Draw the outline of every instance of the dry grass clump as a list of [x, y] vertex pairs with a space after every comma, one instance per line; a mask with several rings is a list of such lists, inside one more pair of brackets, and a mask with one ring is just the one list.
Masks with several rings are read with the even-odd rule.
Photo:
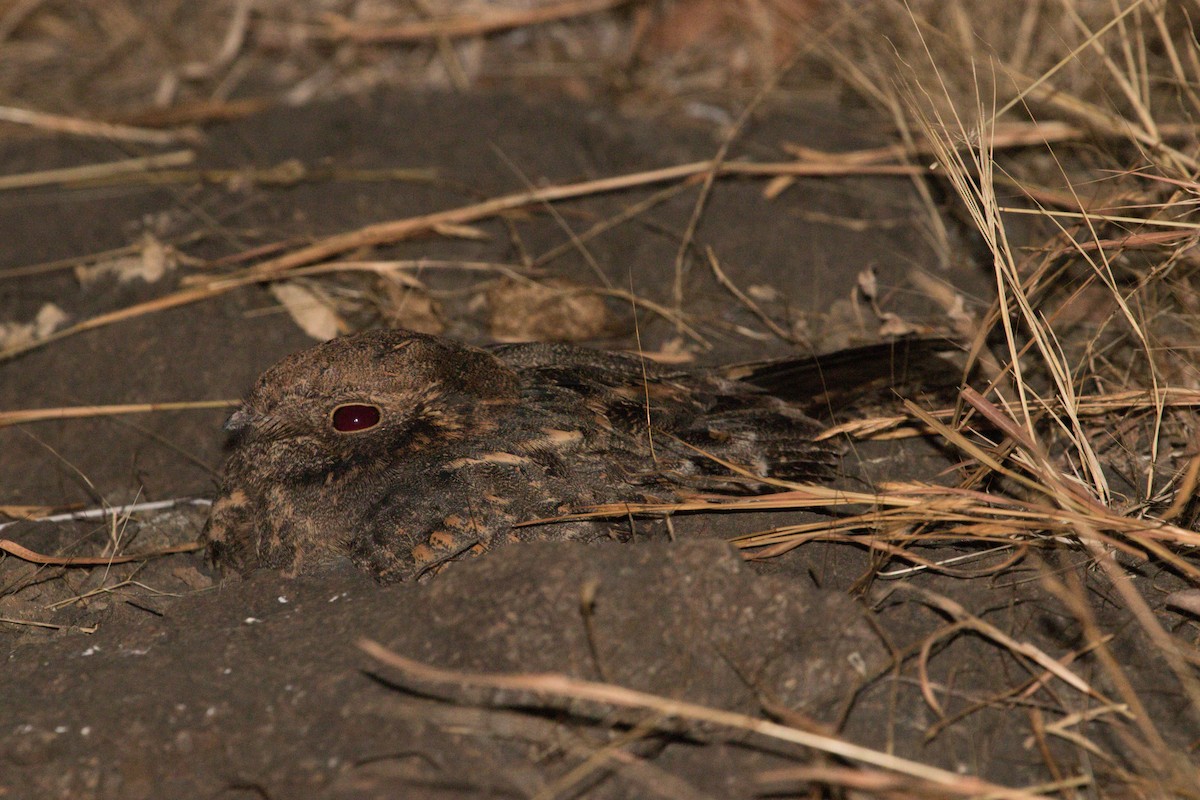
[[[985, 393], [966, 393], [967, 410], [952, 427], [919, 414], [967, 458], [961, 486], [900, 525], [886, 524], [872, 533], [966, 534], [994, 543], [999, 536], [1039, 547], [1079, 547], [1140, 627], [1142, 639], [1170, 667], [1185, 718], [1200, 720], [1197, 644], [1186, 619], [1165, 620], [1160, 599], [1133, 565], [1154, 562], [1194, 587], [1196, 449], [1194, 407], [1172, 405], [1173, 393], [1197, 387], [1192, 350], [1199, 226], [1194, 220], [1200, 166], [1196, 119], [1200, 111], [1200, 53], [1191, 19], [1200, 9], [1186, 4], [1075, 2], [980, 5], [919, 1], [844, 5], [850, 31], [823, 51], [860, 92], [889, 112], [916, 158], [930, 151], [990, 253], [997, 299], [975, 328], [974, 344], [990, 374]], [[1095, 786], [1104, 796], [1193, 796], [1197, 772], [1188, 743], [1169, 744], [1119, 660], [1108, 648], [1086, 577], [1042, 567], [1042, 587], [1074, 614], [1095, 654], [1108, 689], [1131, 714], [1106, 722], [1118, 730], [1125, 753], [1105, 750], [1080, 731], [1075, 744], [1100, 758]], [[1141, 401], [1095, 416], [1093, 403], [1133, 392]], [[1030, 216], [1038, 223], [1029, 245], [1019, 247], [1011, 231]], [[1003, 148], [1015, 123], [1033, 133], [1028, 148]], [[1003, 497], [1022, 499], [1021, 518], [1001, 522]], [[1038, 514], [1037, 534], [1020, 532]], [[868, 31], [888, 30], [888, 45]], [[1047, 756], [1047, 766], [1057, 774], [1062, 767]], [[920, 568], [939, 568], [925, 556]]]

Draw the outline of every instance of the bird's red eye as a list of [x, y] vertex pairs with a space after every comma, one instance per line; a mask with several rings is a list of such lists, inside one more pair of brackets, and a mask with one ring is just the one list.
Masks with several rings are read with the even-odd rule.
[[378, 406], [363, 404], [344, 404], [335, 408], [331, 415], [332, 426], [337, 431], [347, 433], [363, 431], [375, 427], [381, 421], [381, 411]]

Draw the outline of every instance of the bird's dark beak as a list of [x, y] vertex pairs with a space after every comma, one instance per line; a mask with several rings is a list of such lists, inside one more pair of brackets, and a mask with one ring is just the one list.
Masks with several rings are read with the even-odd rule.
[[229, 435], [238, 436], [242, 434], [250, 427], [252, 420], [252, 415], [244, 406], [235, 411], [224, 424], [223, 428]]

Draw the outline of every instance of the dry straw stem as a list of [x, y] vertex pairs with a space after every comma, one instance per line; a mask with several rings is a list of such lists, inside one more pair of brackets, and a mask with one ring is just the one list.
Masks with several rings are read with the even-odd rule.
[[[560, 797], [570, 796], [569, 792], [573, 787], [577, 787], [590, 776], [600, 771], [609, 769], [609, 762], [620, 762], [622, 754], [628, 756], [623, 748], [656, 732], [660, 721], [656, 716], [651, 716], [614, 737], [603, 746], [588, 753], [582, 762], [557, 779], [542, 788], [529, 800], [553, 800]], [[677, 793], [666, 796], [679, 797]]]
[[[64, 626], [43, 621], [4, 617], [0, 617], [0, 623], [45, 628], [47, 629], [58, 630]], [[95, 628], [85, 631], [89, 633], [94, 632]]]
[[394, 243], [450, 225], [465, 225], [528, 206], [617, 191], [676, 180], [684, 180], [716, 171], [721, 175], [772, 176], [783, 174], [816, 176], [859, 174], [905, 175], [924, 172], [923, 168], [895, 165], [869, 165], [726, 162], [718, 165], [711, 161], [702, 161], [622, 176], [545, 188], [502, 196], [480, 203], [415, 217], [373, 224], [348, 233], [334, 235], [263, 262], [230, 276], [214, 279], [200, 286], [184, 289], [162, 297], [94, 317], [58, 331], [45, 338], [0, 350], [0, 362], [54, 341], [143, 315], [211, 299], [239, 287], [272, 281], [286, 276], [292, 270], [361, 248]]
[[72, 117], [9, 106], [0, 106], [0, 121], [18, 124], [50, 132], [152, 145], [169, 145], [182, 143], [195, 144], [201, 142], [203, 138], [199, 131], [192, 129], [183, 129], [172, 131], [154, 130]]
[[772, 319], [755, 301], [739, 289], [733, 281], [729, 278], [721, 267], [715, 252], [710, 246], [705, 249], [706, 258], [717, 281], [733, 295], [736, 299], [756, 316], [771, 332], [784, 341], [794, 341], [795, 337]]
[[212, 169], [174, 169], [158, 168], [151, 170], [104, 173], [77, 177], [71, 185], [81, 188], [134, 184], [145, 185], [194, 184], [201, 183], [224, 185], [234, 182], [259, 186], [291, 186], [306, 182], [326, 181], [369, 182], [400, 181], [419, 183], [433, 183], [437, 177], [436, 170], [423, 168], [401, 168], [355, 169], [306, 164], [296, 159], [289, 159], [267, 167]]
[[[999, 298], [991, 319], [1003, 326], [1009, 350], [1012, 385], [1021, 400], [1020, 418], [1031, 440], [1036, 434], [1031, 409], [1045, 401], [1029, 389], [1022, 373], [1023, 348], [1016, 344], [1017, 328], [1028, 336], [1053, 382], [1061, 411], [1054, 418], [1069, 441], [1089, 484], [1101, 501], [1108, 502], [1109, 494], [1106, 478], [1096, 453], [1080, 423], [1076, 409], [1074, 379], [1053, 331], [1037, 308], [1007, 238], [993, 184], [994, 165], [990, 126], [1001, 111], [987, 117], [981, 105], [974, 109], [978, 119], [988, 119], [978, 127], [968, 126], [950, 103], [950, 124], [941, 116], [940, 106], [926, 92], [913, 93], [926, 101], [911, 104], [931, 140], [939, 149], [939, 160], [992, 251]], [[1103, 246], [1076, 249], [1108, 289], [1151, 365], [1152, 349], [1142, 325], [1120, 289]], [[1070, 212], [1046, 212], [1042, 208], [1041, 217], [1054, 221], [1062, 215], [1082, 219], [1092, 242], [1102, 242], [1095, 225], [1102, 220], [1156, 225], [1157, 220]], [[1080, 46], [1089, 47], [1141, 2], [1136, 3]], [[1156, 461], [1162, 410], [1158, 407], [1150, 461]], [[961, 141], [974, 143], [966, 158], [955, 143]], [[1196, 227], [1168, 221], [1165, 226], [1192, 230]], [[1152, 471], [1146, 470], [1147, 492], [1151, 493]], [[1076, 239], [1060, 226], [1060, 232], [1072, 241]], [[1129, 101], [1136, 106], [1137, 97], [1127, 92]], [[1151, 370], [1151, 380], [1157, 389], [1157, 375]], [[949, 92], [943, 84], [943, 94], [949, 100]], [[1061, 60], [1051, 73], [1066, 63]], [[1088, 252], [1093, 251], [1099, 258], [1093, 259]]]
[[[0, 513], [15, 517], [16, 521], [0, 523], [0, 530], [16, 524], [17, 521], [34, 521], [50, 523], [87, 521], [114, 518], [142, 512], [156, 511], [184, 506], [210, 506], [213, 502], [207, 498], [175, 498], [165, 500], [136, 502], [118, 506], [107, 506], [85, 509], [77, 509], [56, 513], [50, 513], [56, 510], [34, 506], [0, 506]], [[25, 514], [21, 513], [21, 509], [33, 509], [33, 513]]]
[[[1099, 131], [1058, 120], [1036, 121], [996, 121], [990, 132], [989, 146], [992, 152], [1023, 148], [1044, 148], [1055, 143], [1082, 142], [1101, 138], [1126, 140], [1125, 132]], [[784, 151], [796, 156], [801, 161], [837, 161], [862, 165], [886, 162], [906, 163], [910, 159], [928, 158], [938, 154], [937, 146], [927, 137], [921, 136], [912, 141], [909, 146], [890, 145], [882, 147], [841, 152], [827, 152], [788, 143], [781, 145]], [[1015, 188], [1037, 203], [1083, 212], [1088, 210], [1076, 194], [1034, 186], [1026, 181], [1020, 181], [1005, 175], [996, 175], [995, 179], [998, 183]], [[1159, 125], [1158, 132], [1165, 140], [1194, 138], [1200, 130], [1200, 124], [1179, 123]], [[773, 184], [772, 197], [796, 179], [786, 177], [779, 179], [785, 183]], [[1038, 213], [1025, 209], [1005, 209], [1017, 213]], [[1146, 221], [1137, 217], [1138, 222]]]
[[609, 684], [580, 680], [560, 674], [482, 674], [438, 668], [402, 656], [369, 639], [360, 639], [358, 645], [364, 652], [399, 673], [399, 677], [389, 676], [390, 681], [414, 692], [466, 704], [490, 707], [522, 707], [571, 711], [608, 716], [613, 708], [648, 713], [662, 720], [657, 730], [701, 736], [706, 729], [718, 728], [732, 733], [751, 734], [770, 742], [797, 745], [900, 774], [925, 783], [920, 789], [953, 795], [1028, 800], [1042, 796], [1030, 790], [1000, 786], [971, 776], [964, 776], [831, 737], [736, 713]]
[[[1177, 228], [1194, 235], [1200, 231], [1200, 223], [1178, 220], [1169, 220], [1160, 218], [1123, 216], [1089, 212], [1057, 211], [1041, 208], [1029, 208], [1001, 206], [997, 210], [1007, 213], [1031, 215], [1047, 218], [1082, 220], [1091, 225], [1097, 223], [1109, 223], [1143, 225], [1151, 227]], [[1168, 240], [1164, 233], [1161, 240], [1154, 240], [1156, 244]], [[1093, 243], [1105, 240], [1093, 239]], [[1073, 248], [1078, 252], [1079, 247]]]
[[1163, 773], [1166, 766], [1162, 759], [1170, 757], [1171, 751], [1155, 727], [1153, 718], [1142, 703], [1119, 662], [1107, 645], [1109, 637], [1100, 630], [1088, 596], [1092, 590], [1084, 586], [1078, 574], [1072, 570], [1065, 570], [1061, 573], [1070, 588], [1049, 570], [1043, 570], [1042, 585], [1071, 611], [1082, 626], [1083, 640], [1093, 645], [1097, 659], [1112, 685], [1128, 706], [1140, 735], [1131, 735], [1122, 725], [1115, 728], [1133, 754], [1142, 761], [1148, 771]]
[[[1044, 147], [1051, 144], [1094, 140], [1098, 135], [1108, 139], [1128, 139], [1127, 134], [1110, 131], [1097, 131], [1060, 120], [1006, 121], [997, 120], [990, 131], [992, 151], [1033, 147]], [[782, 149], [802, 160], [842, 160], [848, 163], [865, 164], [896, 161], [906, 157], [920, 157], [937, 155], [939, 151], [936, 145], [927, 137], [918, 137], [908, 149], [895, 145], [841, 152], [828, 152], [788, 143], [781, 144]], [[1168, 139], [1193, 137], [1200, 129], [1200, 124], [1177, 123], [1159, 126], [1160, 133]]]
[[[51, 556], [36, 552], [12, 540], [0, 539], [0, 551], [33, 563], [60, 566], [101, 566], [147, 560], [176, 553], [192, 552], [204, 548], [201, 542], [192, 542], [141, 553], [88, 557]], [[41, 522], [60, 522], [94, 520], [106, 518], [111, 519], [113, 531], [117, 529], [118, 518], [126, 519], [135, 512], [155, 511], [185, 505], [208, 505], [212, 501], [192, 498], [133, 503], [115, 507], [108, 506], [51, 515], [21, 513], [22, 507], [0, 506], [0, 512], [21, 520], [35, 520]], [[119, 547], [119, 537], [114, 535], [111, 540], [114, 551]], [[0, 531], [18, 522], [14, 521], [0, 523]]]
[[[1082, 417], [1107, 415], [1124, 412], [1158, 411], [1162, 409], [1185, 409], [1200, 406], [1200, 390], [1172, 387], [1159, 387], [1154, 389], [1134, 389], [1095, 395], [1078, 395], [1075, 399], [1074, 412]], [[849, 421], [826, 429], [817, 438], [821, 440], [847, 435], [862, 439], [890, 439], [928, 435], [936, 431], [910, 414], [867, 418]], [[1059, 412], [1064, 406], [1059, 398], [1044, 398], [1035, 413], [1035, 420]], [[961, 412], [955, 408], [920, 412], [942, 423], [956, 419]], [[991, 404], [1011, 415], [1016, 409], [1015, 403], [1007, 401], [997, 401]]]
[[0, 191], [55, 185], [66, 185], [103, 180], [160, 169], [185, 166], [194, 162], [196, 154], [192, 149], [122, 160], [114, 162], [48, 170], [12, 175], [0, 176]]
[[228, 408], [237, 406], [240, 401], [230, 400], [213, 400], [209, 401], [193, 401], [106, 405], [97, 405], [0, 411], [0, 427], [44, 421], [156, 412]]
[[[993, 255], [993, 268], [997, 291], [996, 306], [1003, 311], [1015, 308], [1016, 314], [1000, 313], [996, 315], [1004, 330], [1015, 389], [1019, 399], [1020, 414], [1031, 437], [1035, 435], [1030, 394], [1023, 377], [1015, 322], [1021, 322], [1035, 340], [1067, 408], [1071, 405], [1070, 375], [1058, 359], [1056, 350], [1025, 294], [1021, 292], [1022, 280], [999, 210], [992, 179], [994, 164], [987, 136], [973, 137], [968, 126], [952, 107], [953, 126], [943, 119], [939, 106], [922, 87], [917, 85], [911, 105], [927, 136], [937, 150], [939, 162]], [[951, 130], [957, 130], [961, 141], [977, 141], [977, 146], [964, 153], [951, 138]], [[1094, 475], [1100, 471], [1093, 454], [1088, 461]], [[1080, 436], [1086, 454], [1091, 452], [1085, 437]], [[981, 120], [984, 115], [982, 107], [975, 110]]]
[[[911, 526], [936, 526], [933, 531], [918, 538], [922, 544], [976, 542], [1011, 544], [1043, 542], [1063, 537], [1092, 536], [1103, 546], [1116, 549], [1138, 561], [1146, 561], [1151, 553], [1170, 564], [1195, 581], [1200, 581], [1200, 569], [1173, 550], [1200, 547], [1200, 534], [1153, 518], [1141, 519], [1124, 516], [1094, 504], [1074, 509], [1060, 508], [1051, 492], [1044, 493], [1051, 502], [1036, 502], [977, 491], [916, 482], [880, 484], [876, 492], [852, 492], [828, 486], [779, 482], [791, 488], [787, 491], [734, 499], [705, 498], [673, 503], [613, 503], [594, 507], [587, 512], [525, 523], [529, 525], [576, 519], [635, 516], [665, 516], [677, 513], [767, 511], [866, 506], [874, 510], [835, 519], [779, 527], [735, 538], [732, 542], [742, 549], [777, 547], [775, 554], [811, 541], [853, 542], [887, 552], [934, 569], [937, 565], [888, 545], [889, 541], [912, 544]], [[1024, 481], [1029, 479], [1004, 467], [1005, 471]]]

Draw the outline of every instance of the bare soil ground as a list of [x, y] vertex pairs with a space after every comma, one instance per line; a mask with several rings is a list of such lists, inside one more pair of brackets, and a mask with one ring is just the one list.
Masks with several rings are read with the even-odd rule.
[[[1015, 797], [1121, 787], [1186, 793], [1197, 720], [1176, 675], [1089, 552], [1047, 538], [1017, 560], [982, 543], [912, 539], [909, 552], [934, 560], [973, 555], [963, 566], [887, 578], [886, 547], [827, 539], [750, 561], [724, 541], [768, 528], [832, 517], [790, 511], [676, 516], [672, 527], [641, 519], [633, 544], [515, 546], [459, 564], [420, 584], [383, 586], [350, 571], [291, 579], [264, 571], [245, 578], [217, 576], [197, 551], [87, 569], [0, 558], [0, 797], [748, 797], [770, 795], [947, 796], [1011, 789]], [[299, 304], [256, 283], [55, 340], [0, 361], [0, 409], [237, 399], [264, 367], [313, 341], [297, 324], [414, 326], [475, 342], [569, 332], [588, 342], [724, 364], [878, 340], [880, 327], [943, 332], [954, 324], [925, 274], [980, 311], [996, 294], [988, 251], [936, 180], [924, 194], [909, 174], [805, 177], [768, 198], [765, 177], [725, 177], [712, 184], [694, 237], [791, 341], [773, 335], [700, 257], [675, 264], [704, 187], [691, 183], [662, 182], [442, 227], [415, 240], [348, 251], [345, 261], [414, 262], [411, 269], [290, 281], [308, 293]], [[598, 98], [579, 100], [527, 91], [426, 92], [391, 89], [267, 110], [205, 127], [193, 161], [170, 171], [0, 192], [0, 321], [31, 321], [51, 302], [74, 323], [182, 291], [200, 278], [253, 263], [229, 259], [257, 249], [261, 259], [334, 234], [504, 195], [713, 159], [731, 131], [700, 116], [627, 114]], [[212, 496], [228, 406], [0, 426], [0, 506], [63, 509]], [[831, 152], [882, 146], [890, 123], [847, 96], [837, 100], [815, 76], [807, 98], [767, 99], [736, 132], [737, 156], [781, 163], [786, 143]], [[0, 535], [38, 553], [71, 556], [151, 551], [195, 541], [208, 511], [200, 504], [73, 523], [15, 522]], [[929, 438], [855, 443], [846, 470], [867, 481], [949, 481], [962, 456]], [[0, 141], [0, 175], [122, 160], [149, 150], [124, 142], [15, 133]], [[1171, 559], [1135, 560], [1120, 554], [1131, 580], [1162, 624], [1181, 639], [1195, 639], [1194, 621], [1164, 601], [1191, 582]], [[650, 693], [655, 702], [488, 682], [485, 676], [551, 673]], [[1157, 787], [1134, 779], [1155, 748], [1135, 716], [1152, 719], [1168, 761]], [[366, 638], [425, 667], [388, 664], [360, 649]], [[1109, 464], [1112, 485], [1136, 497], [1138, 479]], [[821, 748], [833, 739], [870, 749], [862, 754]], [[1129, 686], [1114, 685], [1106, 657], [1116, 658]], [[533, 295], [531, 280], [561, 292]], [[1014, 215], [1011, 236], [1032, 230]], [[592, 236], [595, 224], [628, 216]]]

